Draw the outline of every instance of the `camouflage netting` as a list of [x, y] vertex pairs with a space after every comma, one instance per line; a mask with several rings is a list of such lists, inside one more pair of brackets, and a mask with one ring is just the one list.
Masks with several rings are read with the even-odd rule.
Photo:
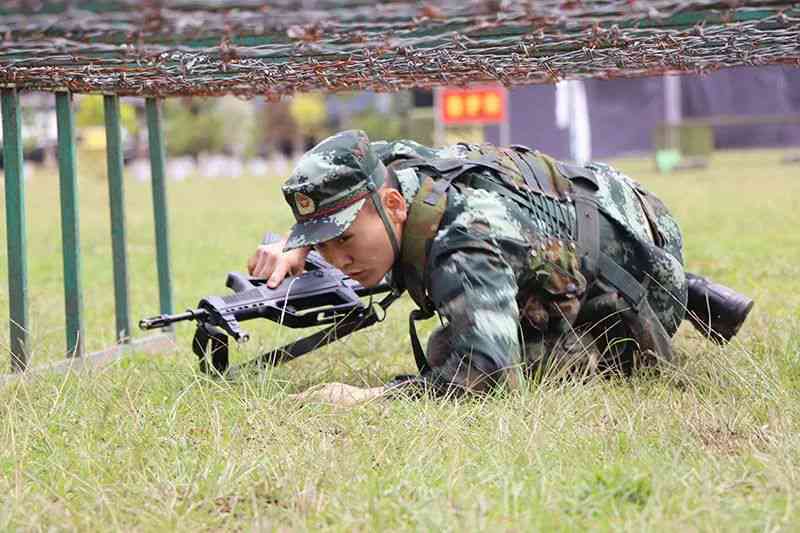
[[611, 78], [675, 72], [703, 72], [735, 65], [800, 64], [800, 2], [728, 0], [724, 1], [556, 0], [441, 0], [436, 2], [353, 0], [262, 1], [244, 0], [168, 1], [6, 0], [0, 8], [0, 83], [27, 89], [114, 93], [125, 95], [266, 95], [269, 99], [294, 92], [369, 89], [381, 91], [493, 81], [509, 85], [553, 82], [563, 78]]

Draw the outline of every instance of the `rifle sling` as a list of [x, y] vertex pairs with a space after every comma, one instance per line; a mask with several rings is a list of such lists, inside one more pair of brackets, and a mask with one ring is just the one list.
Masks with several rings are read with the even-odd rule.
[[346, 319], [306, 337], [299, 339], [281, 347], [265, 353], [252, 361], [260, 366], [276, 365], [292, 360], [305, 354], [374, 324], [378, 321], [377, 313], [371, 312], [361, 318]]
[[577, 245], [580, 256], [582, 269], [587, 275], [587, 282], [591, 285], [597, 271], [597, 264], [599, 256], [599, 210], [593, 192], [574, 180], [573, 185], [574, 200], [576, 219]]
[[[374, 304], [364, 314], [344, 318], [343, 320], [313, 334], [272, 350], [230, 369], [228, 373], [235, 375], [242, 370], [253, 367], [258, 368], [280, 364], [294, 359], [353, 333], [371, 326], [384, 319], [378, 315]], [[385, 312], [389, 307], [401, 294], [392, 292], [381, 300], [377, 305]]]
[[[223, 329], [210, 324], [201, 322], [197, 326], [192, 343], [192, 350], [198, 358], [200, 362], [200, 368], [202, 372], [211, 375], [222, 375], [227, 371], [229, 362], [228, 336]], [[210, 355], [211, 359], [210, 366], [208, 359]]]

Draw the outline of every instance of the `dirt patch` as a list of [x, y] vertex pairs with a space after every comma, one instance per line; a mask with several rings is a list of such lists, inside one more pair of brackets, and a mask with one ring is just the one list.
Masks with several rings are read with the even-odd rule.
[[723, 455], [739, 455], [753, 449], [759, 450], [764, 448], [768, 444], [769, 439], [766, 427], [757, 428], [751, 431], [721, 427], [696, 427], [692, 428], [692, 432], [706, 449], [715, 453]]

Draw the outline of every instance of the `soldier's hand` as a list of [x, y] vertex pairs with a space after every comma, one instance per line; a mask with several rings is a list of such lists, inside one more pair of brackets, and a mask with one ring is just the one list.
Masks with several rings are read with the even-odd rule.
[[381, 397], [385, 394], [385, 387], [361, 388], [341, 383], [329, 383], [309, 388], [304, 392], [290, 395], [290, 398], [306, 403], [323, 403], [344, 406], [351, 406]]
[[266, 245], [260, 245], [247, 263], [247, 268], [250, 275], [255, 277], [268, 278], [267, 286], [271, 288], [277, 287], [287, 275], [297, 275], [303, 272], [306, 258], [311, 248], [300, 248], [283, 253], [284, 240]]

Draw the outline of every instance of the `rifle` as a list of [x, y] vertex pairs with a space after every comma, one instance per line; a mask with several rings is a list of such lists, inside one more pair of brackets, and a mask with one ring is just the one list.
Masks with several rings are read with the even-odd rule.
[[[201, 299], [196, 308], [179, 314], [165, 314], [143, 319], [139, 323], [140, 329], [147, 330], [170, 327], [174, 323], [195, 320], [197, 325], [192, 344], [193, 351], [199, 358], [201, 371], [212, 375], [233, 376], [246, 369], [259, 368], [286, 362], [383, 320], [387, 309], [401, 295], [385, 283], [370, 288], [364, 287], [328, 263], [314, 251], [306, 257], [305, 272], [297, 276], [287, 278], [275, 289], [267, 287], [265, 278], [255, 278], [236, 272], [228, 273], [225, 285], [235, 292], [225, 296], [209, 296]], [[234, 367], [229, 367], [228, 337], [232, 337], [238, 343], [249, 341], [249, 334], [240, 328], [240, 321], [263, 318], [291, 328], [303, 328], [325, 325], [329, 327], [270, 351]], [[389, 293], [376, 304], [372, 304], [372, 294]], [[370, 300], [365, 304], [360, 298], [368, 296]]]

